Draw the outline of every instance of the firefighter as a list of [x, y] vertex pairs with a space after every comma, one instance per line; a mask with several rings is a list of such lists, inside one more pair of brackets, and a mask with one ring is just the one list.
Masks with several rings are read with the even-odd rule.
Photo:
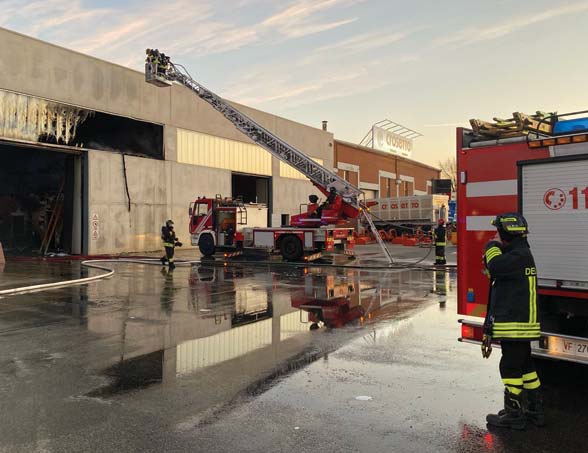
[[328, 195], [325, 203], [331, 205], [335, 203], [337, 196], [337, 192], [335, 187], [331, 187], [329, 191], [329, 195]]
[[488, 415], [486, 419], [489, 425], [524, 430], [527, 420], [538, 426], [545, 425], [542, 399], [540, 391], [540, 381], [531, 357], [531, 341], [539, 340], [540, 326], [537, 317], [537, 280], [535, 263], [527, 240], [528, 228], [527, 223], [523, 216], [517, 213], [505, 213], [497, 216], [493, 222], [497, 229], [498, 235], [486, 245], [484, 257], [485, 264], [491, 279], [490, 296], [484, 327], [484, 337], [482, 345], [482, 355], [487, 358], [490, 354], [492, 339], [500, 340], [502, 352], [500, 364], [500, 372], [505, 389], [504, 398], [504, 409], [495, 414]]
[[438, 219], [438, 226], [434, 229], [435, 239], [435, 248], [436, 256], [435, 265], [445, 265], [446, 263], [445, 251], [446, 243], [446, 233], [445, 222], [443, 218]]
[[309, 218], [320, 218], [320, 215], [322, 210], [319, 210], [319, 205], [318, 203], [319, 199], [317, 195], [311, 194], [313, 195], [309, 195], [309, 203], [307, 207], [307, 214]]
[[174, 229], [174, 224], [171, 219], [166, 221], [165, 226], [162, 227], [161, 232], [161, 238], [162, 238], [165, 251], [165, 255], [160, 259], [163, 265], [169, 262], [169, 269], [172, 270], [175, 268], [174, 257], [174, 250], [176, 246], [181, 247], [182, 243], [178, 241]]

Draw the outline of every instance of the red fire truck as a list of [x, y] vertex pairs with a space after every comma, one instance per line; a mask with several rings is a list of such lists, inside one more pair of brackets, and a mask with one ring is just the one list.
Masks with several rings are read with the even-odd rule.
[[353, 234], [353, 228], [333, 225], [320, 225], [320, 217], [316, 218], [319, 224], [315, 226], [297, 226], [297, 219], [303, 220], [308, 217], [304, 214], [294, 217], [291, 226], [269, 228], [261, 226], [267, 218], [267, 209], [244, 204], [238, 200], [218, 196], [214, 198], [199, 197], [190, 207], [190, 233], [192, 245], [198, 245], [203, 256], [211, 256], [218, 251], [224, 252], [227, 256], [234, 256], [245, 251], [258, 251], [279, 252], [285, 260], [292, 261], [304, 260], [311, 261], [321, 257], [325, 253], [340, 251], [349, 256], [353, 257], [355, 240]]
[[532, 344], [535, 356], [584, 363], [588, 363], [588, 242], [586, 238], [588, 230], [588, 117], [588, 112], [578, 112], [573, 114], [544, 116], [527, 130], [512, 123], [500, 132], [504, 121], [495, 130], [492, 125], [486, 128], [490, 135], [462, 128], [457, 129], [458, 203], [460, 207], [458, 215], [458, 313], [469, 317], [461, 320], [461, 341], [479, 343], [482, 337], [482, 319], [486, 312], [489, 282], [483, 271], [482, 256], [485, 244], [497, 233], [490, 221], [499, 213], [519, 211], [526, 217], [529, 225], [529, 242], [536, 261], [538, 276], [538, 308], [542, 331], [541, 340]]

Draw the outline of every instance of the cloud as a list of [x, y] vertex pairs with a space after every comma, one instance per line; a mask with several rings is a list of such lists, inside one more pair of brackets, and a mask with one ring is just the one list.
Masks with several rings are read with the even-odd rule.
[[543, 11], [539, 13], [528, 15], [510, 18], [497, 24], [486, 27], [467, 28], [456, 33], [446, 36], [438, 38], [432, 43], [434, 47], [454, 46], [459, 47], [480, 42], [497, 39], [514, 33], [524, 28], [559, 17], [588, 11], [588, 2], [582, 1], [552, 8]]
[[363, 2], [365, 0], [300, 0], [295, 2], [285, 9], [268, 17], [259, 24], [268, 29], [272, 29], [279, 34], [292, 38], [305, 36], [333, 29], [354, 22], [358, 18], [350, 18], [337, 21], [322, 21], [319, 14], [335, 7], [348, 6]]
[[[163, 6], [154, 0], [147, 0], [125, 4], [121, 2], [112, 4], [108, 7], [90, 6], [81, 0], [38, 0], [31, 2], [24, 0], [3, 0], [3, 13], [0, 24], [68, 48], [138, 68], [142, 65], [143, 54], [145, 47], [157, 47], [174, 56], [189, 56], [194, 58], [236, 50], [252, 45], [272, 45], [278, 42], [323, 32], [343, 26], [354, 21], [353, 17], [334, 19], [330, 11], [337, 7], [353, 5], [365, 0], [291, 0], [284, 6], [284, 2], [272, 0], [231, 0], [230, 5], [214, 0], [171, 0]], [[248, 12], [253, 8], [271, 11], [264, 16], [249, 23], [240, 16], [239, 11]], [[231, 15], [224, 13], [229, 5], [232, 11]]]
[[386, 31], [382, 32], [380, 31], [360, 34], [344, 40], [323, 46], [316, 50], [320, 52], [333, 51], [341, 51], [355, 53], [365, 52], [374, 49], [390, 45], [403, 40], [419, 29], [413, 29], [415, 30], [395, 31], [390, 32]]

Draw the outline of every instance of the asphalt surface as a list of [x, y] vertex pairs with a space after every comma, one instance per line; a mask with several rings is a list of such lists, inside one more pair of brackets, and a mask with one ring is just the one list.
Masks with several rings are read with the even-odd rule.
[[[0, 298], [0, 452], [135, 451], [350, 451], [447, 452], [509, 451], [564, 452], [588, 451], [588, 393], [585, 368], [551, 363], [542, 367], [547, 409], [547, 427], [518, 432], [487, 429], [484, 416], [502, 406], [502, 388], [498, 374], [499, 349], [485, 361], [476, 346], [457, 343], [456, 272], [409, 269], [378, 270], [249, 265], [178, 267], [171, 273], [156, 265], [112, 264], [117, 273], [112, 278], [85, 286]], [[86, 274], [75, 261], [58, 263], [8, 262], [0, 276], [1, 288]], [[400, 260], [414, 262], [424, 257], [428, 250], [402, 247], [393, 250]], [[362, 264], [379, 262], [373, 246], [363, 249]], [[311, 330], [312, 321], [321, 320], [319, 330]], [[448, 259], [454, 261], [454, 249], [449, 248]]]

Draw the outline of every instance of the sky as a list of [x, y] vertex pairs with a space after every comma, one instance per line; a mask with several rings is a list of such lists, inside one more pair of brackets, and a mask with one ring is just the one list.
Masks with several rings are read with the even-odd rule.
[[588, 43], [588, 0], [495, 0], [491, 1], [445, 0], [169, 0], [163, 3], [152, 0], [0, 0], [0, 26], [87, 54], [142, 71], [145, 48], [158, 48], [186, 67], [197, 81], [226, 98], [319, 128], [324, 119], [337, 139], [359, 143], [374, 123], [387, 118], [424, 134], [415, 140], [413, 158], [434, 165], [455, 153], [455, 127], [468, 125], [469, 118], [509, 118], [514, 110], [532, 114], [535, 110], [567, 112], [588, 109], [588, 92], [585, 81], [588, 69], [584, 46]]

